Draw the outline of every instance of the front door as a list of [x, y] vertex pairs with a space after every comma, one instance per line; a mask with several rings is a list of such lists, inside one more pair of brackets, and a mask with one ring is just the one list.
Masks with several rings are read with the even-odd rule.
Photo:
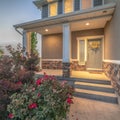
[[87, 69], [90, 70], [97, 70], [102, 69], [102, 39], [100, 38], [96, 39], [88, 39], [87, 46]]

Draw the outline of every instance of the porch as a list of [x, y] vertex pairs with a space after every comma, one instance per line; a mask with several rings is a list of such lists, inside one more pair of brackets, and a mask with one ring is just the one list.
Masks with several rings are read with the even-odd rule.
[[[103, 73], [105, 72], [99, 72], [95, 71], [97, 72], [93, 71], [94, 72], [90, 71], [72, 71], [70, 78], [83, 78], [87, 79], [100, 80], [109, 80], [108, 76], [107, 78], [106, 75]], [[62, 77], [62, 70], [58, 70], [48, 69], [42, 69], [42, 71], [38, 72], [35, 73], [38, 75], [43, 75], [44, 73], [44, 71], [47, 75], [51, 75], [58, 76]]]

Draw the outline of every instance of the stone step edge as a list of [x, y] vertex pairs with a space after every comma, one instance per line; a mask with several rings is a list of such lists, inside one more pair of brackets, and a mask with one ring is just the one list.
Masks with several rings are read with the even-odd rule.
[[97, 101], [95, 100], [102, 102], [110, 103], [114, 104], [118, 104], [118, 99], [116, 97], [112, 97], [104, 96], [96, 95], [85, 93], [76, 92], [75, 94], [74, 92], [74, 97], [83, 98], [93, 100]]
[[75, 82], [74, 85], [81, 85], [88, 86], [99, 87], [108, 88], [112, 88], [113, 90], [113, 87], [112, 86], [107, 84], [106, 86], [106, 84], [102, 84], [92, 83], [80, 82]]
[[75, 88], [75, 92], [85, 93], [94, 95], [98, 95], [108, 97], [112, 97], [116, 98], [118, 97], [114, 94], [116, 93], [113, 93], [103, 92], [90, 90], [80, 89]]

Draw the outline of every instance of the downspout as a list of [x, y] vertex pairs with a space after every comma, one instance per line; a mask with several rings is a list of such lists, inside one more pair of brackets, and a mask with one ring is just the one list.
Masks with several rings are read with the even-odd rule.
[[26, 50], [26, 38], [25, 33], [26, 33], [23, 29], [23, 32], [20, 32], [14, 25], [15, 30], [21, 35], [23, 39], [22, 40], [22, 44], [23, 42], [22, 46], [25, 51], [24, 54], [25, 56]]

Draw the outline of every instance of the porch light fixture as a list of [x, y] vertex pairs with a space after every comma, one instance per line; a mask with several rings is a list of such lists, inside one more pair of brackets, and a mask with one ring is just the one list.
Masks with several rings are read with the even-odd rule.
[[48, 29], [45, 29], [46, 32], [48, 32]]
[[91, 24], [88, 22], [84, 25], [89, 26]]

